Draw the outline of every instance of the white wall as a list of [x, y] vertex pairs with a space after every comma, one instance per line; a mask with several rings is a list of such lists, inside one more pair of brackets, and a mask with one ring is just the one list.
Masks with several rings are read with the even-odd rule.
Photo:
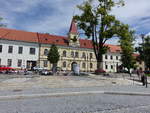
[[[108, 53], [104, 55], [103, 56], [103, 69], [107, 72], [117, 72], [117, 65], [120, 66], [122, 64], [121, 59], [121, 54], [119, 53]], [[108, 68], [106, 70], [106, 66], [107, 64]], [[107, 60], [105, 57], [107, 54]], [[118, 56], [118, 59], [116, 59], [116, 56]], [[114, 59], [111, 59], [111, 55], [113, 58]], [[111, 68], [111, 64], [113, 67], [114, 68]]]
[[[3, 47], [2, 53], [0, 53], [1, 65], [7, 65], [7, 61], [8, 59], [12, 59], [12, 67], [17, 68], [18, 68], [17, 63], [18, 63], [18, 59], [21, 59], [22, 61], [22, 67], [26, 67], [27, 63], [26, 65], [27, 60], [36, 61], [38, 60], [39, 56], [39, 47], [37, 43], [30, 43], [17, 41], [1, 40], [0, 38], [0, 45], [4, 46]], [[29, 52], [31, 47], [34, 48], [35, 48], [35, 55], [31, 55]], [[21, 47], [23, 47], [23, 52], [22, 54], [18, 54], [18, 49], [19, 45]], [[8, 46], [13, 46], [13, 53], [8, 53]]]

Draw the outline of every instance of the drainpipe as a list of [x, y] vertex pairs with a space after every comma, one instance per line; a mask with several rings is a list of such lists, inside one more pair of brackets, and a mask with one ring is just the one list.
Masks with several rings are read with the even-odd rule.
[[40, 38], [39, 40], [40, 36], [39, 38], [39, 33], [37, 32], [38, 43], [39, 47], [39, 54], [38, 58], [39, 56], [38, 61], [38, 67], [40, 67], [40, 59], [41, 47]]

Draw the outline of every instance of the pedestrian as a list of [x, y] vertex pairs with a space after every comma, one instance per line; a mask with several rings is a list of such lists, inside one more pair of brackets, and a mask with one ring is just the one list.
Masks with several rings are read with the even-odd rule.
[[144, 87], [145, 83], [145, 75], [143, 71], [142, 70], [140, 77], [141, 75], [141, 81], [143, 84]]
[[137, 75], [140, 81], [140, 69], [137, 69]]

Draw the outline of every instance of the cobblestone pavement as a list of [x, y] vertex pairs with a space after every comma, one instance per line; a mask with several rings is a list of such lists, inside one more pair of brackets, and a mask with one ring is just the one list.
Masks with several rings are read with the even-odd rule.
[[94, 94], [96, 95], [85, 95], [61, 97], [45, 98], [23, 99], [4, 101], [0, 101], [0, 113], [149, 113], [150, 111], [150, 97], [134, 96], [130, 96], [108, 95], [98, 94], [100, 95]]
[[[150, 113], [150, 96], [140, 96], [118, 95], [96, 94], [92, 94], [90, 95], [83, 95], [54, 97], [32, 98], [28, 99], [0, 100], [0, 113]], [[132, 78], [128, 77], [106, 77], [90, 75], [91, 76], [83, 76], [85, 77], [77, 76], [48, 76], [34, 77], [30, 76], [22, 77], [14, 77], [5, 79], [5, 78], [1, 79], [0, 84], [0, 96], [12, 95], [29, 94], [35, 94], [44, 93], [42, 94], [51, 93], [72, 92], [95, 91], [114, 91], [135, 92], [150, 93], [150, 87], [146, 88], [138, 82], [133, 82]]]
[[23, 75], [19, 75], [22, 77], [14, 77], [14, 74], [13, 76], [9, 78], [8, 75], [6, 77], [1, 75], [0, 76], [0, 90], [11, 89], [22, 89], [39, 88], [56, 88], [73, 87], [87, 87], [100, 86], [104, 86], [121, 85], [130, 85], [135, 84], [139, 85], [142, 83], [137, 82], [133, 82], [133, 80], [129, 80], [128, 78], [121, 78], [117, 77], [117, 78], [112, 77], [94, 76], [93, 75], [87, 76], [37, 76], [33, 75], [35, 76], [33, 77], [29, 75], [27, 76]]

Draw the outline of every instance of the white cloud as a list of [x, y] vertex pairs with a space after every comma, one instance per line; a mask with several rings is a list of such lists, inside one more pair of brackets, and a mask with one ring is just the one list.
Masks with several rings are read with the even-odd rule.
[[[150, 0], [125, 0], [125, 5], [124, 7], [116, 8], [113, 10], [113, 15], [114, 13], [117, 17], [118, 18], [124, 22], [132, 26], [139, 31], [140, 28], [143, 27], [141, 28], [145, 27], [145, 29], [149, 29], [150, 30], [148, 26], [144, 26], [146, 25], [150, 25], [149, 22], [145, 22], [148, 21], [150, 21], [150, 9], [149, 4], [150, 4]], [[141, 19], [146, 17], [149, 17], [146, 21], [144, 20]], [[142, 32], [142, 29], [141, 30]]]
[[[0, 16], [4, 17], [5, 21], [8, 25], [8, 27], [13, 28], [19, 28], [15, 26], [21, 26], [23, 30], [38, 32], [49, 32], [49, 33], [61, 35], [61, 32], [64, 36], [63, 32], [67, 33], [67, 30], [69, 30], [70, 23], [74, 12], [78, 12], [76, 5], [81, 4], [81, 3], [86, 0], [2, 0], [0, 6], [1, 4], [0, 11]], [[150, 0], [125, 0], [125, 6], [123, 7], [116, 8], [113, 10], [113, 14], [115, 14], [119, 20], [123, 21], [123, 22], [128, 24], [138, 31], [138, 33], [141, 32], [148, 33], [150, 30], [150, 12], [149, 14], [150, 9], [149, 4], [150, 4]], [[49, 7], [53, 9], [53, 12], [49, 11], [46, 16], [44, 15], [42, 19], [38, 20], [38, 19], [35, 21], [30, 18], [33, 21], [29, 21], [26, 23], [21, 20], [19, 22], [17, 19], [20, 15], [18, 14], [28, 14], [34, 11], [36, 6], [40, 7], [41, 4], [44, 7]], [[14, 15], [17, 14], [19, 15]]]

